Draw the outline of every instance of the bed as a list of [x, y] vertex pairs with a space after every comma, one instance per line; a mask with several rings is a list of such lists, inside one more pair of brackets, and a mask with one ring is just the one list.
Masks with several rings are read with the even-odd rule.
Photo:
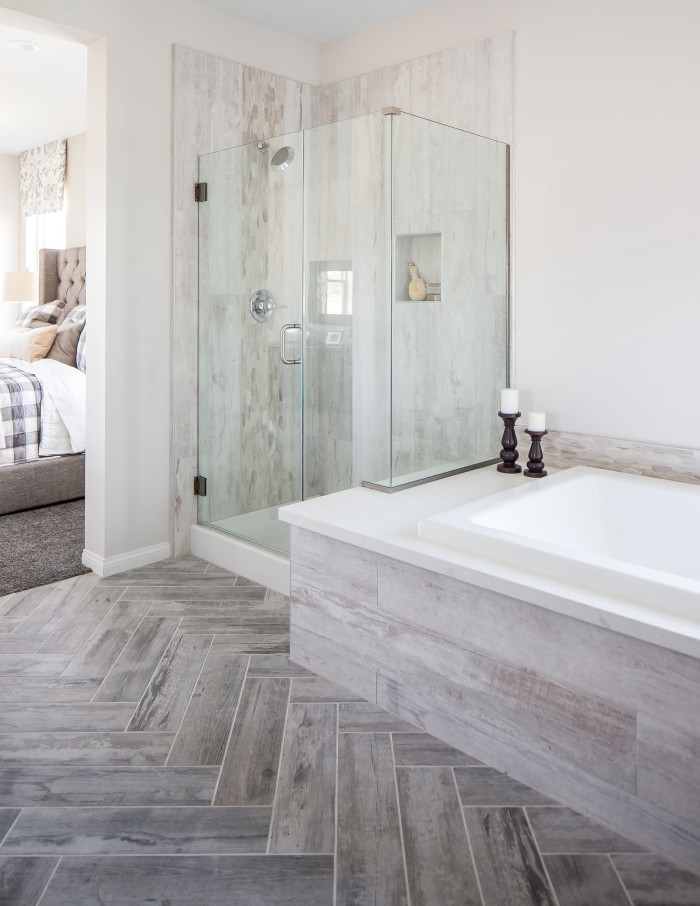
[[[42, 249], [39, 254], [39, 305], [50, 311], [50, 303], [57, 302], [57, 327], [63, 339], [79, 333], [82, 370], [67, 363], [71, 356], [56, 351], [60, 343], [51, 344], [50, 356], [30, 363], [10, 355], [0, 356], [0, 515], [84, 497], [85, 397], [84, 359], [87, 330], [78, 331], [76, 322], [85, 318], [86, 292], [86, 249], [82, 247], [69, 249]], [[24, 335], [33, 341], [41, 334], [42, 320], [24, 324]]]

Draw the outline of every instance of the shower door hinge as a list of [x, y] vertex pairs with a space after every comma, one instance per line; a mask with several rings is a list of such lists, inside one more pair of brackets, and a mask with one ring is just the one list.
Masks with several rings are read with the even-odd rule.
[[195, 183], [195, 202], [203, 202], [207, 201], [207, 185], [206, 181], [201, 183]]
[[206, 496], [206, 478], [202, 476], [196, 476], [194, 479], [194, 495], [199, 496]]

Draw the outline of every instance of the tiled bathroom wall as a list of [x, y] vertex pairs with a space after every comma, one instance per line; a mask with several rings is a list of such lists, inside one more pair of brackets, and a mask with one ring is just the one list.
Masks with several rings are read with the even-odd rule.
[[[700, 450], [672, 447], [633, 441], [558, 431], [554, 430], [547, 433], [542, 441], [544, 464], [554, 468], [569, 468], [575, 466], [586, 466], [608, 469], [646, 476], [692, 483], [700, 483]], [[527, 461], [530, 439], [523, 428], [517, 427], [519, 462], [524, 465]]]
[[[173, 440], [171, 540], [174, 555], [189, 550], [189, 526], [197, 520], [196, 498], [192, 494], [192, 480], [197, 471], [198, 417], [197, 395], [198, 351], [198, 212], [192, 189], [198, 178], [199, 155], [393, 106], [424, 117], [506, 142], [511, 141], [513, 82], [513, 34], [508, 33], [394, 66], [320, 89], [181, 46], [174, 47], [173, 186]], [[257, 451], [255, 481], [262, 488], [277, 487], [281, 500], [287, 490], [289, 468], [270, 452], [263, 433], [286, 415], [274, 407], [280, 391], [267, 374], [263, 380], [272, 382], [264, 394], [269, 404], [264, 413], [251, 413], [242, 435], [231, 414], [238, 401], [231, 398], [245, 390], [212, 380], [212, 400], [222, 411], [221, 425], [208, 425], [224, 473], [229, 467], [243, 445]], [[220, 345], [240, 343], [246, 350], [247, 368], [269, 372], [269, 357], [280, 353], [269, 333], [232, 316], [227, 292], [212, 292], [211, 343]], [[248, 495], [244, 505], [257, 506], [251, 474], [225, 488], [224, 499], [242, 502], [241, 495]], [[372, 392], [368, 384], [357, 385], [353, 375], [353, 405], [367, 404], [362, 395]], [[332, 476], [319, 474], [318, 492], [334, 489]], [[341, 456], [362, 456], [362, 444], [352, 444]], [[334, 451], [326, 449], [320, 459], [338, 464]], [[316, 399], [320, 426], [324, 399]], [[330, 414], [335, 401], [331, 393], [325, 414]], [[353, 461], [353, 479], [363, 466]], [[245, 250], [253, 267], [254, 249]]]

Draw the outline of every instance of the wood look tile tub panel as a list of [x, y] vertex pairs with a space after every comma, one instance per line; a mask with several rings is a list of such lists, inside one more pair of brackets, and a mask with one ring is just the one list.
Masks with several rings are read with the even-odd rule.
[[700, 789], [699, 727], [700, 663], [691, 657], [369, 552], [292, 527], [291, 657], [311, 669], [346, 687], [545, 794], [568, 803], [694, 870], [700, 869], [700, 823], [696, 789]]

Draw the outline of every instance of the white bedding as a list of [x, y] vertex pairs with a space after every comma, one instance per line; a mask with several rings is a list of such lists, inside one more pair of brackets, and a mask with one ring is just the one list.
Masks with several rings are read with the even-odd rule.
[[34, 375], [41, 381], [42, 389], [40, 456], [59, 455], [84, 452], [85, 448], [86, 375], [78, 369], [52, 359], [41, 359], [31, 363], [11, 358], [0, 358], [0, 362], [5, 362]]

